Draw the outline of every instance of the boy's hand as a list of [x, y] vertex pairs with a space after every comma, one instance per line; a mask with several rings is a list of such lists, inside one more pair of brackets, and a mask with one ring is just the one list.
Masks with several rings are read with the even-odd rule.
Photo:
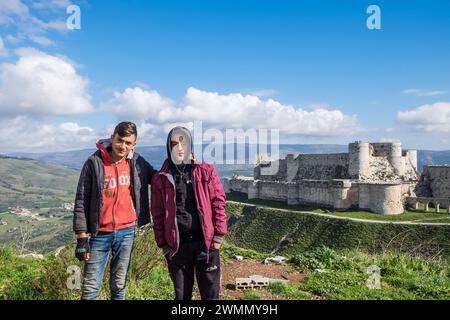
[[75, 250], [75, 254], [76, 258], [80, 261], [85, 261], [89, 260], [90, 256], [89, 238], [87, 237], [79, 237], [77, 240], [77, 245]]
[[220, 250], [221, 246], [221, 243], [213, 242], [211, 246], [211, 248], [218, 250]]

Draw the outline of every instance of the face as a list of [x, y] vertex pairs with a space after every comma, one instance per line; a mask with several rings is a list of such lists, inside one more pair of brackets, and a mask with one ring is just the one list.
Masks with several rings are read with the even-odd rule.
[[181, 164], [183, 161], [188, 148], [187, 139], [182, 135], [175, 135], [171, 137], [170, 147], [172, 160], [172, 161], [177, 164]]
[[115, 135], [111, 137], [112, 141], [112, 153], [114, 158], [120, 159], [125, 157], [135, 145], [136, 143], [136, 137], [135, 135], [131, 135], [127, 137], [122, 137], [120, 136], [116, 133]]

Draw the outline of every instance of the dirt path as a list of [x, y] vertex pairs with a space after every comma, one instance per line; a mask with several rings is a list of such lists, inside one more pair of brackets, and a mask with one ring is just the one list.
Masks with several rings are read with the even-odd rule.
[[[288, 280], [292, 283], [302, 281], [305, 276], [304, 274], [299, 272], [290, 264], [277, 265], [271, 264], [265, 264], [259, 261], [243, 259], [241, 262], [234, 259], [228, 259], [222, 266], [222, 287], [221, 292], [223, 297], [226, 298], [239, 299], [244, 291], [241, 289], [235, 289], [235, 279], [239, 277], [248, 277], [252, 275], [259, 275], [267, 278]], [[266, 289], [256, 289], [264, 299], [271, 299], [272, 297], [271, 293]]]
[[[246, 290], [235, 288], [235, 279], [239, 277], [248, 277], [252, 275], [258, 275], [274, 279], [280, 279], [289, 280], [289, 283], [293, 283], [301, 281], [305, 278], [305, 274], [296, 270], [292, 264], [282, 264], [278, 265], [272, 264], [264, 264], [263, 262], [249, 259], [238, 261], [232, 258], [222, 259], [221, 262], [221, 297], [225, 300], [241, 299]], [[270, 291], [265, 288], [253, 289], [261, 298], [266, 300], [277, 299], [283, 299], [280, 297], [274, 296]], [[200, 300], [200, 295], [196, 284], [195, 283], [193, 294], [193, 300]]]

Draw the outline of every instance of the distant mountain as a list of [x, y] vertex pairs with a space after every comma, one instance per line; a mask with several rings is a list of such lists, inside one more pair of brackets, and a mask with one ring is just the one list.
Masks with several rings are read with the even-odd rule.
[[[34, 153], [18, 152], [8, 153], [7, 156], [22, 158], [34, 159], [41, 162], [54, 164], [76, 169], [80, 169], [88, 157], [97, 150], [93, 148], [73, 151], [59, 152]], [[341, 145], [300, 145], [284, 144], [280, 146], [280, 156], [284, 156], [289, 153], [338, 153], [347, 152], [347, 146]], [[136, 147], [136, 151], [140, 154], [150, 163], [156, 168], [160, 168], [166, 156], [166, 146], [144, 146], [142, 147]], [[243, 146], [235, 144], [235, 160], [237, 157], [237, 150]], [[245, 144], [245, 151], [247, 155], [249, 151], [249, 145]], [[225, 152], [227, 146], [223, 145], [223, 152]]]
[[[84, 149], [75, 151], [39, 153], [28, 153], [18, 152], [6, 154], [9, 156], [29, 158], [37, 160], [41, 162], [65, 166], [71, 168], [80, 169], [86, 160], [96, 149]], [[281, 144], [279, 149], [280, 157], [284, 157], [286, 154], [291, 153], [297, 154], [302, 153], [318, 154], [325, 153], [344, 153], [348, 152], [348, 145], [322, 144], [313, 144], [309, 145], [303, 144]], [[450, 164], [450, 150], [446, 151], [440, 151], [418, 150], [418, 163], [419, 171], [422, 170], [423, 165], [429, 165]], [[139, 153], [158, 170], [166, 157], [166, 146], [144, 146], [142, 147], [136, 147], [136, 151]], [[219, 172], [221, 175], [229, 175], [234, 173], [241, 174], [251, 174], [252, 170], [252, 166], [247, 163], [238, 165], [217, 165]], [[238, 157], [237, 150], [242, 148], [242, 145], [234, 144], [235, 154], [235, 161]], [[249, 144], [244, 145], [245, 154], [249, 153]], [[223, 145], [224, 154], [227, 146]]]
[[450, 164], [450, 150], [442, 151], [441, 151], [440, 151], [418, 150], [418, 166], [421, 172], [423, 166], [426, 165], [437, 165]]
[[[58, 152], [32, 153], [18, 152], [8, 153], [7, 156], [19, 158], [29, 158], [37, 160], [41, 162], [63, 166], [75, 169], [80, 169], [88, 158], [91, 155], [97, 150], [93, 148], [91, 149], [85, 149], [72, 151]], [[166, 152], [164, 146], [151, 146], [147, 147], [136, 147], [136, 151], [143, 155], [147, 161], [149, 161], [152, 165], [155, 163], [161, 165], [165, 157]]]

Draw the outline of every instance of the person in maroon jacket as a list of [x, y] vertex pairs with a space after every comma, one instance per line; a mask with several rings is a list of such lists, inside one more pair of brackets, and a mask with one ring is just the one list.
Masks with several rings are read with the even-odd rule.
[[183, 127], [175, 127], [169, 132], [167, 140], [167, 158], [162, 166], [161, 170], [153, 176], [151, 191], [151, 212], [153, 220], [155, 237], [158, 247], [163, 249], [174, 286], [176, 300], [191, 300], [195, 273], [202, 300], [219, 299], [220, 287], [220, 249], [223, 238], [227, 232], [227, 226], [225, 208], [226, 203], [224, 191], [216, 170], [213, 165], [196, 162], [192, 153], [192, 138], [189, 130]]

